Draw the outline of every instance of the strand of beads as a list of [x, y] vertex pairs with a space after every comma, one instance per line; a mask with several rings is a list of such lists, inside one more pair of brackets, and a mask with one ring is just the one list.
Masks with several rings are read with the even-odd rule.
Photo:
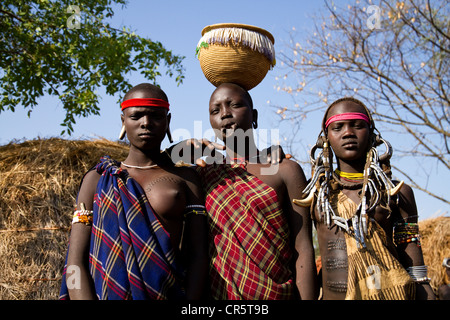
[[419, 231], [418, 223], [396, 223], [394, 227], [394, 241], [396, 245], [407, 243], [415, 242], [417, 246], [421, 246], [420, 236]]

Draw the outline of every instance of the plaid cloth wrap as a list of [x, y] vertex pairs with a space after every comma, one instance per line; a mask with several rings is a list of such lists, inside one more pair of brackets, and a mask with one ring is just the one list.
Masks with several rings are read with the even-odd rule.
[[[185, 295], [181, 279], [185, 278], [184, 273], [175, 257], [175, 252], [170, 242], [169, 235], [164, 229], [152, 210], [146, 196], [139, 184], [120, 168], [120, 163], [105, 156], [95, 168], [101, 174], [94, 201], [92, 230], [91, 234], [89, 266], [95, 285], [96, 294], [99, 299], [133, 299], [137, 300], [152, 299], [183, 299]], [[68, 298], [64, 267], [63, 283], [60, 295], [61, 299]]]
[[289, 244], [289, 229], [275, 190], [270, 187], [238, 165], [216, 164], [197, 169], [201, 177], [204, 189], [207, 195], [205, 203], [208, 213], [210, 228], [210, 253], [211, 257], [210, 270], [212, 293], [213, 299], [247, 300], [292, 299], [294, 294], [294, 283], [289, 267], [292, 255]]

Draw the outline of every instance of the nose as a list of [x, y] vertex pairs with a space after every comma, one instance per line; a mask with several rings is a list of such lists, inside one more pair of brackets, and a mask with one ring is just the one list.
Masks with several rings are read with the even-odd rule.
[[221, 119], [223, 119], [230, 118], [231, 116], [230, 108], [228, 106], [224, 105], [222, 105], [220, 109], [220, 113]]
[[148, 128], [151, 122], [150, 120], [150, 116], [146, 115], [144, 115], [143, 117], [142, 115], [140, 126], [141, 124], [141, 128]]
[[354, 129], [351, 125], [347, 124], [346, 123], [343, 127], [343, 138], [352, 137], [356, 136], [355, 135]]

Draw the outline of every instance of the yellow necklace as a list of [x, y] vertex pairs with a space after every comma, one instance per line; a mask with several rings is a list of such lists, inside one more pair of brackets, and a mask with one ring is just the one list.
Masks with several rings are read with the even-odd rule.
[[349, 179], [352, 180], [359, 180], [364, 179], [364, 174], [362, 173], [353, 173], [343, 172], [337, 169], [335, 169], [335, 173], [339, 176], [343, 178]]

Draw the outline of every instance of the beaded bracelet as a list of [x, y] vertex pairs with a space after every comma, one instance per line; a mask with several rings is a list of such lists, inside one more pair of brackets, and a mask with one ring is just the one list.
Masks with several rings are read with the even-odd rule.
[[415, 242], [417, 246], [421, 246], [419, 230], [418, 223], [397, 223], [395, 224], [394, 235], [394, 241], [396, 245], [413, 242]]
[[421, 239], [420, 234], [416, 233], [418, 234], [397, 234], [394, 236], [395, 242], [397, 245], [406, 243], [415, 242], [416, 242], [416, 244], [419, 248], [421, 245]]
[[93, 220], [93, 211], [91, 210], [86, 210], [84, 203], [80, 203], [80, 206], [81, 210], [76, 210], [73, 215], [72, 224], [77, 223], [82, 223], [86, 225], [91, 225]]

